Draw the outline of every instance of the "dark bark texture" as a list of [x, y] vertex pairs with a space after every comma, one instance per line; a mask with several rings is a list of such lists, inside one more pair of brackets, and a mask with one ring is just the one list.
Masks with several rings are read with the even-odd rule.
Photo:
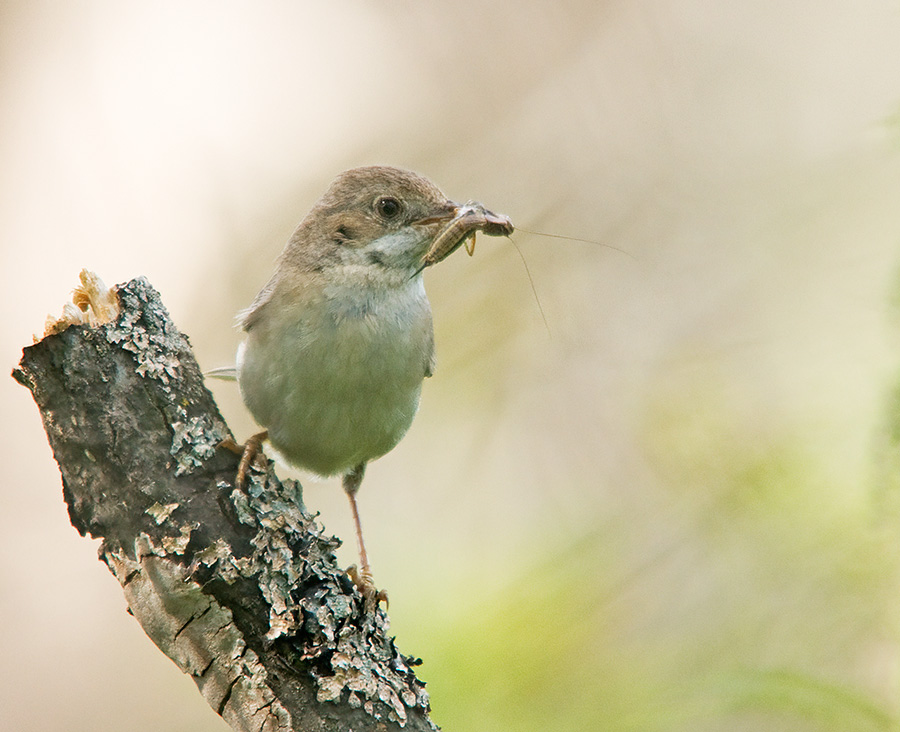
[[365, 612], [364, 601], [333, 556], [338, 541], [326, 535], [304, 507], [299, 483], [277, 480], [271, 465], [253, 467], [244, 490], [234, 487], [238, 457], [217, 445], [231, 436], [204, 381], [186, 337], [175, 328], [154, 289], [142, 278], [117, 287], [120, 311], [115, 321], [95, 327], [74, 325], [27, 348], [13, 376], [32, 391], [62, 475], [64, 495], [73, 525], [82, 533], [103, 539], [100, 555], [121, 584], [131, 612], [157, 646], [194, 679], [207, 701], [234, 729], [251, 731], [433, 730], [426, 691], [411, 669], [414, 661], [400, 654], [389, 636], [384, 611]]

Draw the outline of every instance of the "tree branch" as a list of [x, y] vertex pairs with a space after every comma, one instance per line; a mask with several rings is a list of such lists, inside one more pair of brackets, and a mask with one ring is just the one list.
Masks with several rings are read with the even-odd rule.
[[[428, 695], [410, 667], [416, 662], [400, 653], [386, 633], [389, 624], [384, 612], [365, 613], [363, 599], [333, 556], [338, 540], [324, 535], [303, 504], [300, 484], [276, 479], [271, 462], [250, 472], [245, 492], [234, 487], [237, 457], [217, 445], [231, 435], [207, 389], [187, 339], [175, 328], [154, 289], [142, 278], [117, 287], [119, 311], [109, 323], [65, 327], [26, 349], [13, 377], [32, 391], [58, 464], [71, 520], [80, 533], [103, 538], [100, 555], [121, 584], [130, 609], [154, 643], [194, 680], [207, 701], [234, 729], [251, 731], [436, 729], [429, 719]], [[79, 309], [87, 313], [87, 305], [75, 298]]]

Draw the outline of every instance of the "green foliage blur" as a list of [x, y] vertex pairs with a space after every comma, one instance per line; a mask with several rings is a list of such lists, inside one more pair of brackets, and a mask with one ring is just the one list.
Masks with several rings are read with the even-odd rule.
[[834, 479], [816, 460], [803, 434], [771, 436], [763, 447], [730, 433], [722, 413], [698, 415], [696, 402], [660, 403], [648, 417], [644, 439], [658, 469], [658, 492], [647, 503], [607, 517], [605, 524], [548, 553], [538, 546], [527, 549], [519, 570], [495, 578], [487, 585], [446, 587], [445, 601], [460, 609], [435, 634], [428, 622], [413, 624], [403, 611], [395, 613], [405, 643], [432, 647], [423, 672], [432, 689], [436, 720], [451, 730], [613, 730], [649, 732], [683, 730], [779, 730], [852, 732], [900, 730], [895, 680], [900, 600], [900, 402], [899, 384], [873, 434], [870, 469], [854, 486]]

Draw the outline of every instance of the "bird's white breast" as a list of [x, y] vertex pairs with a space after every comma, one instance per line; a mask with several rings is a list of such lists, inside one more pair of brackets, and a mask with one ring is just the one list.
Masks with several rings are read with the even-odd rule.
[[399, 441], [410, 425], [417, 408], [423, 379], [432, 354], [431, 314], [421, 277], [415, 277], [399, 287], [365, 287], [353, 282], [330, 284], [314, 304], [284, 302], [269, 310], [264, 324], [252, 328], [238, 355], [238, 377], [244, 399], [256, 419], [269, 431], [270, 441], [290, 462], [321, 474], [339, 474], [386, 453]]

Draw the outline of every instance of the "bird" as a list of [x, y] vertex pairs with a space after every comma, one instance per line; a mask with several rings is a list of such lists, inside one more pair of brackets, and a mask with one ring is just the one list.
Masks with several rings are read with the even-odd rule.
[[415, 172], [388, 166], [367, 166], [348, 170], [338, 175], [294, 231], [278, 259], [271, 278], [237, 320], [245, 336], [237, 351], [236, 377], [244, 403], [263, 431], [250, 438], [243, 447], [237, 482], [241, 485], [257, 452], [266, 440], [288, 464], [325, 476], [340, 475], [351, 509], [359, 552], [359, 566], [348, 570], [370, 609], [388, 598], [375, 587], [365, 546], [356, 498], [368, 464], [393, 449], [410, 427], [419, 404], [423, 381], [435, 372], [435, 350], [431, 308], [424, 288], [423, 269], [441, 261], [480, 231], [493, 236], [507, 236], [514, 231], [510, 219], [472, 201], [461, 205], [447, 198], [435, 184]]

